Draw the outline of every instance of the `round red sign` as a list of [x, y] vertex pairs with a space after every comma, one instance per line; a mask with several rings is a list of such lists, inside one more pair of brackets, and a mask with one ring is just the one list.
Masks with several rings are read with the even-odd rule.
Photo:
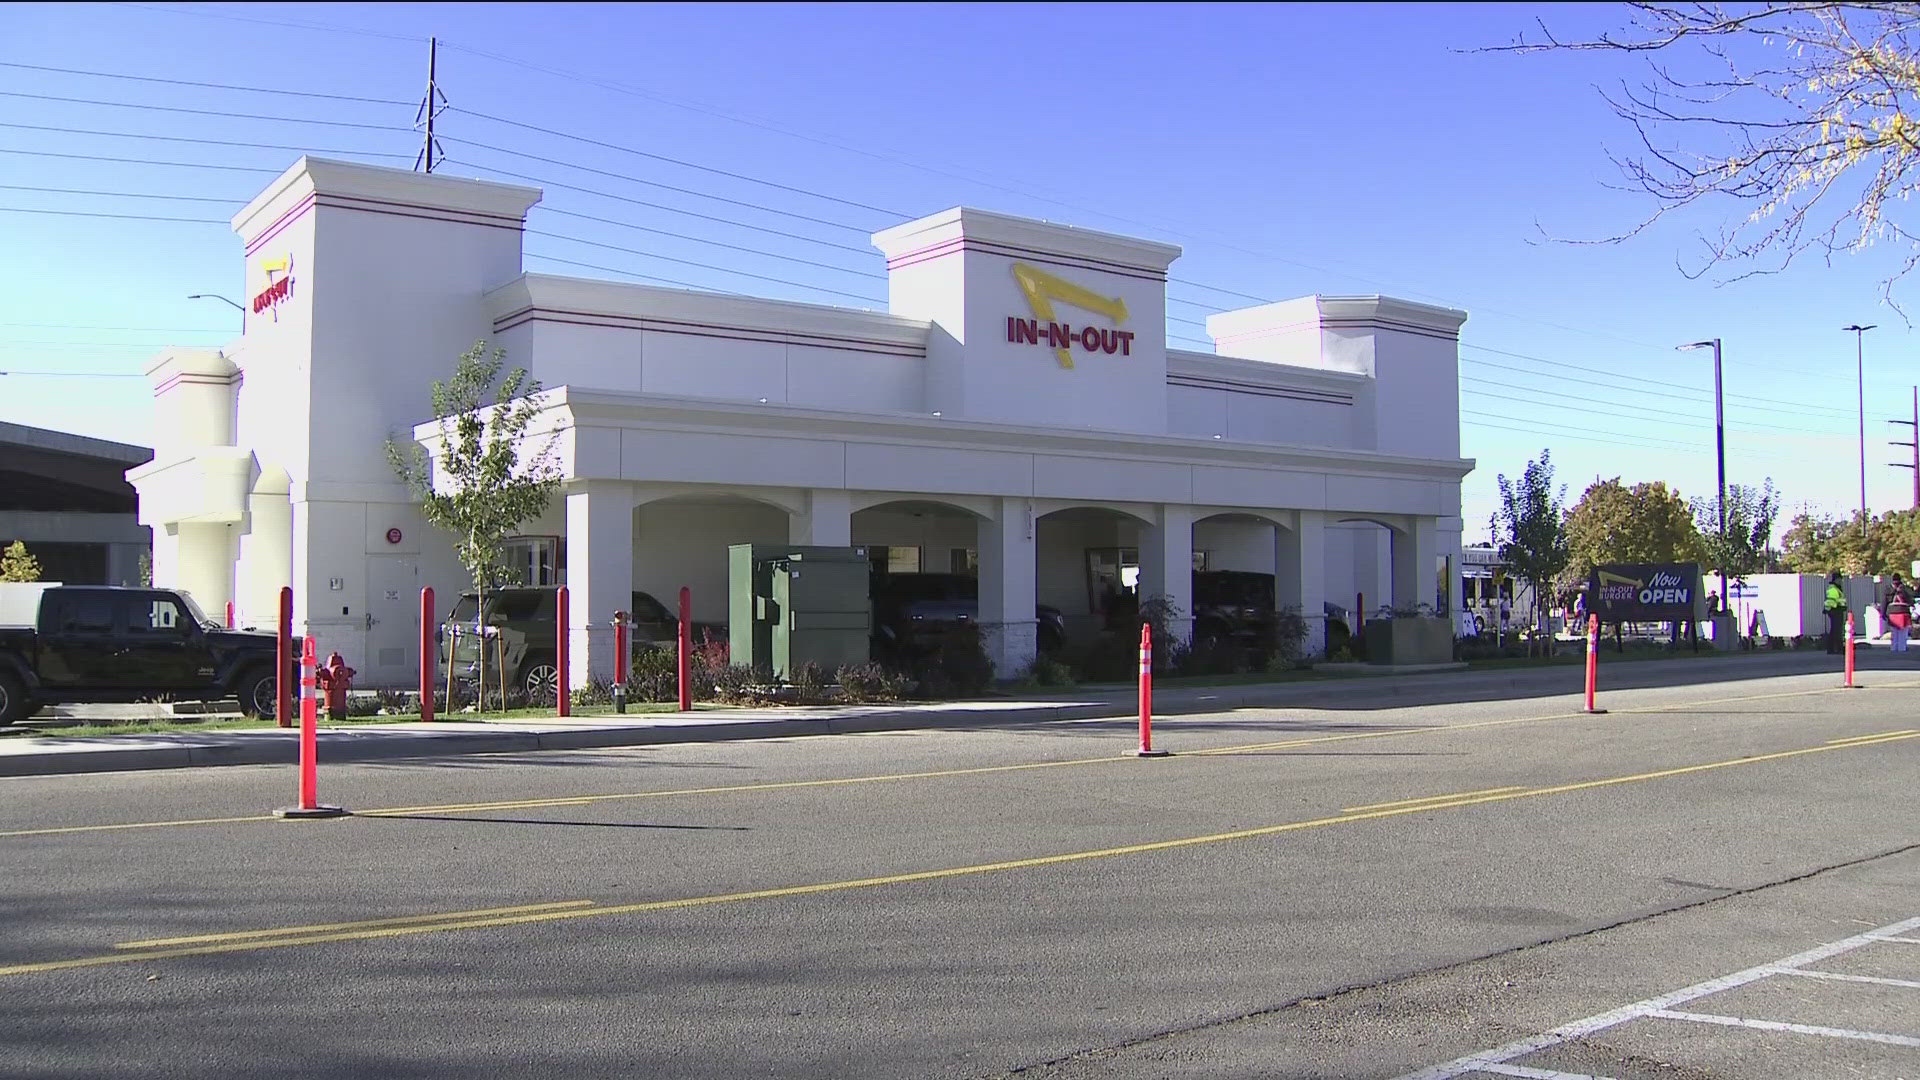
[[398, 527], [387, 530], [386, 537], [389, 544], [399, 544], [403, 537], [402, 531]]

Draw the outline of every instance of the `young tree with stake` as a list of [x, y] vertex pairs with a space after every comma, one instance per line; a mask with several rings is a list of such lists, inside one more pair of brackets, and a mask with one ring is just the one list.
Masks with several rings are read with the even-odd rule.
[[[505, 540], [544, 512], [562, 479], [555, 457], [559, 428], [535, 436], [531, 454], [522, 460], [522, 445], [544, 406], [535, 399], [542, 388], [523, 368], [513, 368], [502, 377], [505, 350], [487, 351], [485, 341], [479, 341], [458, 359], [452, 378], [432, 384], [431, 403], [440, 438], [433, 460], [418, 443], [389, 437], [386, 453], [397, 476], [415, 493], [427, 522], [451, 534], [459, 560], [471, 576], [477, 597], [476, 618], [484, 619], [489, 591], [506, 584]], [[480, 694], [485, 696], [485, 642], [480, 649]]]
[[1502, 504], [1492, 520], [1496, 553], [1532, 591], [1535, 625], [1551, 594], [1554, 579], [1566, 569], [1570, 556], [1562, 506], [1566, 488], [1554, 489], [1550, 452], [1544, 448], [1538, 461], [1530, 461], [1516, 483], [1502, 474], [1497, 479]]

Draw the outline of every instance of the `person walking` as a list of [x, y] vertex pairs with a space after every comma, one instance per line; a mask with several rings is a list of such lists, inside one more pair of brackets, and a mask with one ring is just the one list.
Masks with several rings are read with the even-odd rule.
[[1828, 623], [1826, 646], [1828, 655], [1840, 655], [1845, 651], [1842, 638], [1845, 631], [1845, 618], [1847, 611], [1847, 602], [1841, 586], [1841, 574], [1836, 570], [1830, 575], [1826, 589], [1823, 607]]
[[1911, 622], [1912, 597], [1908, 586], [1896, 572], [1891, 576], [1892, 580], [1884, 606], [1884, 613], [1891, 630], [1892, 641], [1891, 652], [1904, 654], [1907, 650]]

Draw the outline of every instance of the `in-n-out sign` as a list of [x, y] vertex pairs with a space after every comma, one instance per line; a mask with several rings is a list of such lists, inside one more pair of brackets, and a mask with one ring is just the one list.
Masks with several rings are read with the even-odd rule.
[[262, 266], [268, 282], [267, 287], [254, 297], [251, 306], [252, 313], [271, 312], [277, 322], [277, 305], [290, 295], [293, 278], [293, 260], [290, 253], [280, 259], [263, 261]]
[[[1123, 299], [1103, 297], [1086, 288], [1024, 263], [1012, 264], [1012, 271], [1035, 317], [1029, 319], [1011, 315], [1007, 320], [1007, 341], [1017, 344], [1045, 344], [1053, 349], [1062, 368], [1073, 368], [1072, 347], [1076, 344], [1086, 353], [1130, 355], [1135, 332], [1116, 329], [1127, 320], [1128, 313]], [[1117, 325], [1114, 329], [1057, 322], [1054, 307], [1056, 300], [1083, 310], [1106, 316]]]

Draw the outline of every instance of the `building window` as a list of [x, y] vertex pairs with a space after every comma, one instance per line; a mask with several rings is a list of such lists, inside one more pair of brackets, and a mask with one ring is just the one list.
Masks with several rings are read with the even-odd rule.
[[950, 548], [949, 571], [954, 574], [961, 574], [971, 576], [978, 576], [978, 554], [977, 549], [967, 548]]
[[503, 549], [508, 585], [528, 587], [555, 587], [562, 583], [561, 567], [559, 560], [560, 543], [557, 536], [524, 536], [508, 538], [504, 543]]
[[919, 573], [923, 571], [921, 547], [867, 545], [869, 561], [875, 572], [883, 575]]

